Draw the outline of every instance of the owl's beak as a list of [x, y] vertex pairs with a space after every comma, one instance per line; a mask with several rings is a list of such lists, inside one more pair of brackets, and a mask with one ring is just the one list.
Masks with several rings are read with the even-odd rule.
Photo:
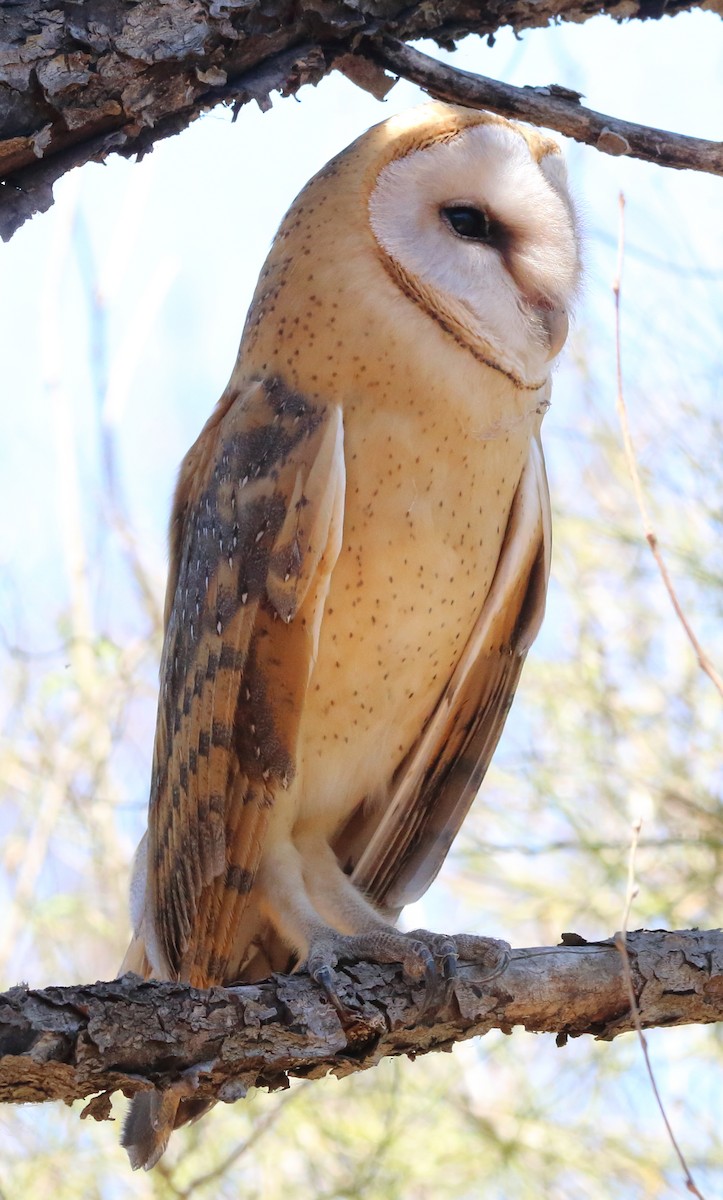
[[566, 310], [558, 307], [550, 307], [546, 305], [540, 307], [539, 312], [541, 321], [547, 333], [549, 346], [548, 361], [553, 359], [561, 350], [566, 340], [569, 328], [569, 323]]

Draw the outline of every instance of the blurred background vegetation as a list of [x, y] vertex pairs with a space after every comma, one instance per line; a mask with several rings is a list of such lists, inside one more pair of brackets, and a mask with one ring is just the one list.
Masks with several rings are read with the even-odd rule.
[[[0, 463], [0, 985], [64, 983], [114, 977], [128, 938], [128, 863], [145, 822], [165, 576], [164, 526], [176, 465], [212, 407], [230, 372], [246, 305], [277, 222], [306, 177], [372, 122], [421, 98], [401, 84], [384, 108], [337, 78], [261, 113], [212, 114], [138, 166], [117, 162], [64, 180], [52, 213], [35, 219], [3, 252], [9, 288], [1, 299], [4, 393]], [[632, 926], [705, 927], [721, 922], [721, 705], [675, 618], [642, 535], [615, 414], [613, 284], [619, 187], [628, 197], [622, 350], [633, 436], [654, 523], [688, 618], [720, 665], [723, 597], [723, 248], [719, 181], [663, 172], [570, 146], [568, 156], [586, 230], [586, 289], [544, 429], [555, 516], [555, 552], [546, 626], [526, 668], [512, 717], [482, 793], [437, 883], [404, 922], [501, 935], [516, 945], [553, 945], [565, 929], [596, 939], [621, 928], [632, 821], [643, 818]], [[606, 1046], [579, 1039], [558, 1050], [553, 1039], [517, 1032], [459, 1045], [451, 1055], [385, 1063], [363, 1076], [306, 1083], [215, 1111], [173, 1139], [165, 1160], [148, 1176], [132, 1176], [116, 1140], [125, 1101], [116, 1103], [116, 1126], [79, 1121], [82, 1105], [0, 1110], [0, 1200], [134, 1197], [397, 1200], [539, 1200], [661, 1200], [686, 1193], [631, 1035]], [[522, 45], [501, 34], [495, 54], [468, 40], [455, 61], [516, 82], [561, 82], [587, 93], [590, 106], [711, 137], [711, 79], [723, 79], [722, 51], [711, 48], [715, 17], [699, 13], [642, 29], [600, 23], [527, 35]], [[653, 1031], [648, 1039], [658, 1084], [698, 1185], [709, 1200], [723, 1195], [723, 1148], [720, 1140], [722, 1033], [712, 1027]], [[612, 89], [595, 55], [617, 62], [621, 80]], [[660, 71], [657, 90], [639, 79], [642, 57]], [[681, 72], [677, 99], [664, 84], [671, 64]]]

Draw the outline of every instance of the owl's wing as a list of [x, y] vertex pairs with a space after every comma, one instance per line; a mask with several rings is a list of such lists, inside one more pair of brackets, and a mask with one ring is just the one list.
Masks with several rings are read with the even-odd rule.
[[[424, 893], [439, 870], [479, 788], [500, 737], [517, 685], [524, 660], [543, 619], [550, 560], [551, 531], [549, 494], [540, 442], [535, 438], [515, 495], [495, 576], [488, 597], [459, 662], [418, 741], [397, 770], [383, 814], [370, 838], [360, 828], [355, 839], [350, 828], [339, 851], [343, 861], [353, 864], [351, 879], [388, 913], [395, 914]], [[360, 847], [367, 842], [356, 862], [353, 841]]]
[[282, 802], [294, 772], [299, 719], [318, 640], [318, 631], [331, 572], [340, 549], [345, 482], [341, 409], [316, 404], [273, 380], [249, 384], [243, 393], [228, 391], [182, 465], [171, 524], [171, 561], [166, 607], [166, 627], [150, 801], [145, 936], [149, 959], [155, 970], [203, 986], [223, 980], [233, 947], [234, 933], [251, 893], [271, 807]]

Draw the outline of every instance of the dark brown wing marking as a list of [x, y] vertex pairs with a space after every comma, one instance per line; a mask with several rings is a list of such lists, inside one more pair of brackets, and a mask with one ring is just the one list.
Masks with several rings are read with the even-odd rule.
[[203, 985], [223, 979], [237, 925], [251, 889], [260, 856], [269, 808], [294, 775], [298, 726], [319, 617], [338, 550], [343, 514], [344, 473], [340, 409], [314, 405], [276, 380], [252, 383], [242, 395], [226, 395], [182, 465], [171, 526], [171, 559], [149, 819], [150, 958], [157, 971]]
[[538, 631], [543, 617], [550, 559], [550, 526], [549, 497], [541, 447], [535, 439], [513, 501], [496, 574], [484, 607], [461, 658], [422, 735], [396, 773], [384, 811], [374, 829], [360, 811], [342, 834], [336, 848], [341, 862], [351, 869], [351, 879], [385, 910], [394, 914], [423, 895], [439, 870], [481, 784], [501, 734], [527, 652]]

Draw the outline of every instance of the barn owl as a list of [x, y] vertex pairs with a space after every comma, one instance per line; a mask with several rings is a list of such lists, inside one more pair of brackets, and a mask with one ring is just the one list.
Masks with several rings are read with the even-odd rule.
[[[436, 875], [487, 770], [544, 607], [550, 548], [549, 501], [539, 432], [549, 402], [551, 365], [563, 345], [579, 273], [578, 236], [559, 146], [538, 133], [486, 113], [432, 103], [373, 128], [317, 173], [284, 218], [258, 282], [229, 385], [181, 467], [172, 514], [164, 648], [147, 833], [137, 852], [131, 898], [134, 936], [122, 969], [199, 986], [254, 980], [303, 964], [334, 999], [334, 966], [355, 956], [400, 963], [411, 976], [454, 970], [455, 958], [489, 956], [492, 939], [398, 932], [393, 923], [403, 907], [421, 896]], [[152, 1166], [162, 1152], [172, 1128], [198, 1113], [199, 1103], [137, 1095], [123, 1137], [134, 1166]]]

